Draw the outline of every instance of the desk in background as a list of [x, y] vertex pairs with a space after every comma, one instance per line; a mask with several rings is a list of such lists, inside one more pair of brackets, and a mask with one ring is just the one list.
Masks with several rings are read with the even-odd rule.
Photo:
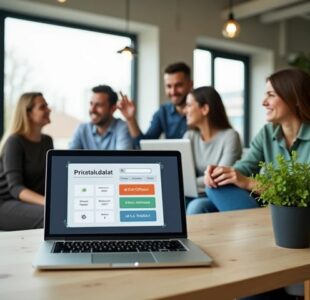
[[[47, 299], [55, 300], [66, 299], [127, 299], [163, 298], [202, 299], [229, 299], [254, 294], [310, 279], [310, 249], [302, 249], [296, 250], [280, 248], [274, 244], [268, 209], [254, 209], [233, 212], [207, 214], [188, 217], [188, 223], [189, 237], [207, 251], [215, 261], [212, 267], [156, 269], [124, 270], [89, 270], [67, 271], [37, 271], [32, 268], [31, 262], [43, 236], [43, 230], [36, 230], [13, 232], [1, 232], [0, 237], [0, 299], [38, 299], [42, 300]], [[306, 300], [310, 300], [309, 280], [305, 285], [306, 289]]]

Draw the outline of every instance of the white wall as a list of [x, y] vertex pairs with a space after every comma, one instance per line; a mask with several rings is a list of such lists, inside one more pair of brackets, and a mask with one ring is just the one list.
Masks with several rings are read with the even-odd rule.
[[251, 122], [250, 127], [250, 140], [254, 137], [265, 122], [265, 112], [262, 106], [262, 100], [264, 96], [265, 87], [266, 81], [266, 77], [273, 72], [274, 56], [271, 50], [259, 50], [251, 55], [251, 83], [250, 102], [251, 100], [250, 109]]
[[159, 68], [159, 33], [157, 29], [150, 29], [146, 30], [141, 30], [139, 34], [139, 53], [138, 76], [138, 119], [140, 127], [145, 131], [148, 127], [153, 114], [157, 109], [159, 105], [159, 98], [160, 82], [161, 78]]

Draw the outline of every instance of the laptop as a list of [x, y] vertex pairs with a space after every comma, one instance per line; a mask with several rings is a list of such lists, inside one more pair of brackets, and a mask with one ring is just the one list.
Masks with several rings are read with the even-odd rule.
[[182, 157], [182, 169], [187, 171], [183, 173], [184, 192], [185, 196], [195, 198], [199, 197], [199, 192], [197, 184], [195, 167], [194, 160], [192, 152], [191, 143], [189, 139], [148, 139], [150, 140], [145, 139], [140, 141], [141, 149], [146, 150], [175, 150], [180, 152]]
[[178, 151], [99, 151], [77, 150], [50, 150], [47, 154], [46, 183], [46, 199], [44, 227], [44, 240], [33, 261], [33, 266], [38, 269], [129, 268], [158, 267], [201, 266], [210, 265], [212, 259], [196, 245], [187, 238], [185, 208], [182, 177], [181, 156]]

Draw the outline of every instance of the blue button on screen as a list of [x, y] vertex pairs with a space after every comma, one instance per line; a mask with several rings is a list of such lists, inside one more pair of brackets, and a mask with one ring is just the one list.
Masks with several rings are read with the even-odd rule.
[[121, 211], [120, 214], [120, 218], [121, 222], [139, 222], [156, 221], [156, 211], [154, 210], [149, 210], [141, 211], [143, 210], [139, 211]]

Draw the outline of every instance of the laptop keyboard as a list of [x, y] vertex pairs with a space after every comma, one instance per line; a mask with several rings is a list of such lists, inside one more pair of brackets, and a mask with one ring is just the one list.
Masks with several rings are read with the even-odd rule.
[[137, 241], [76, 241], [56, 242], [52, 252], [55, 253], [94, 253], [117, 252], [160, 252], [183, 251], [187, 251], [180, 241], [176, 240], [141, 240]]

